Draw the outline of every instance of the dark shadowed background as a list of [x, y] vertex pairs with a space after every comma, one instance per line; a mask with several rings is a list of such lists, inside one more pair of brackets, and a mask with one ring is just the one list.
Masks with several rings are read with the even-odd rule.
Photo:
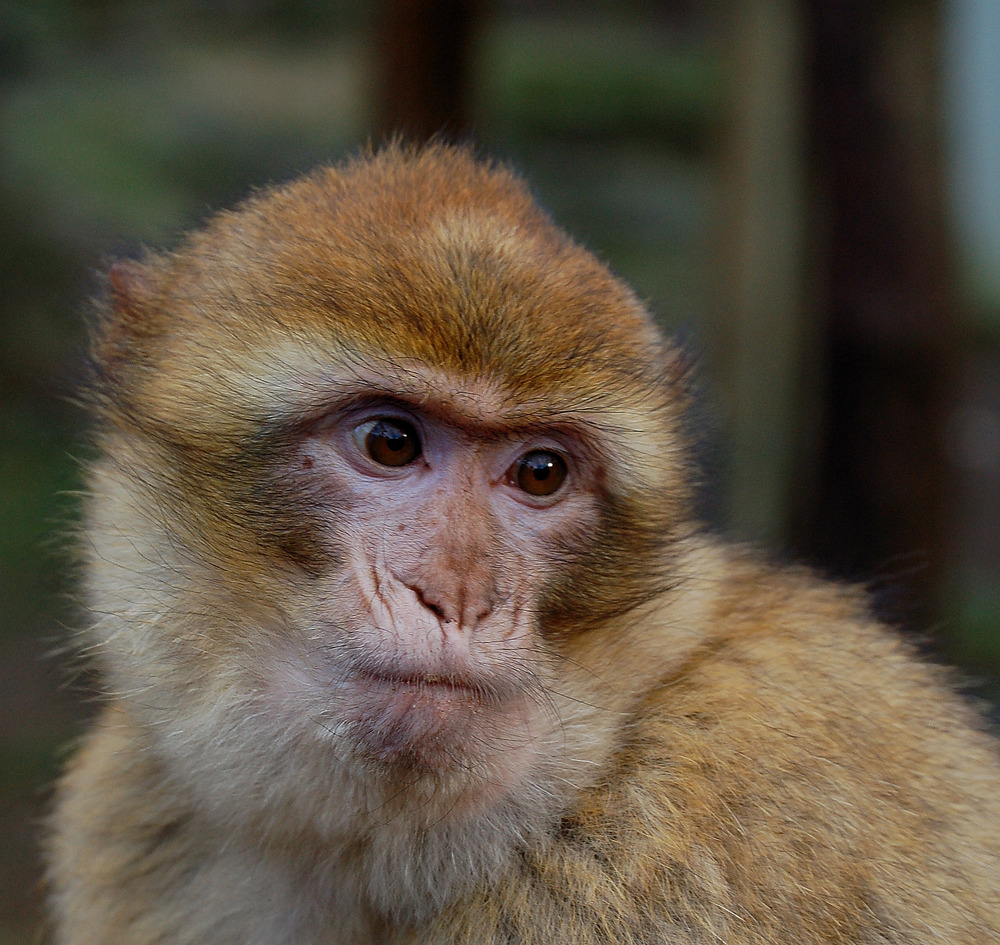
[[146, 245], [168, 245], [186, 228], [260, 184], [278, 181], [392, 133], [469, 140], [521, 168], [557, 219], [639, 289], [663, 324], [698, 355], [705, 390], [696, 413], [706, 477], [702, 512], [714, 526], [801, 558], [838, 577], [869, 581], [878, 610], [964, 672], [979, 695], [995, 695], [1000, 674], [1000, 51], [1000, 7], [991, 0], [719, 0], [715, 2], [579, 0], [249, 0], [9, 0], [0, 7], [0, 773], [0, 945], [36, 941], [39, 933], [40, 876], [36, 838], [49, 784], [87, 709], [86, 677], [72, 678], [55, 653], [80, 623], [73, 601], [71, 535], [87, 425], [71, 398], [82, 373], [83, 316], [107, 260]]

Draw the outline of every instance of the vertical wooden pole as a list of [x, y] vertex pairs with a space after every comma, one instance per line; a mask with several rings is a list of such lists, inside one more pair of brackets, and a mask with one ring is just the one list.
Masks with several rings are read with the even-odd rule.
[[721, 150], [720, 228], [718, 277], [714, 319], [708, 341], [721, 394], [729, 451], [725, 518], [738, 535], [774, 543], [784, 539], [795, 444], [803, 346], [802, 277], [804, 197], [803, 84], [800, 18], [795, 0], [745, 0], [729, 4], [724, 55], [728, 57], [729, 104]]
[[923, 622], [932, 614], [944, 561], [949, 482], [943, 432], [951, 401], [957, 336], [945, 218], [939, 105], [940, 4], [932, 0], [895, 4], [857, 0], [808, 0], [812, 164], [825, 215], [817, 222], [827, 240], [817, 283], [826, 389], [814, 493], [797, 511], [796, 536], [799, 551], [840, 572], [860, 575], [878, 573], [911, 604], [888, 603], [898, 617]]
[[437, 133], [453, 140], [467, 135], [471, 129], [470, 78], [474, 40], [480, 5], [479, 0], [381, 0], [378, 10], [375, 53], [378, 78], [377, 99], [373, 127], [376, 138], [399, 134], [410, 140], [425, 140]]

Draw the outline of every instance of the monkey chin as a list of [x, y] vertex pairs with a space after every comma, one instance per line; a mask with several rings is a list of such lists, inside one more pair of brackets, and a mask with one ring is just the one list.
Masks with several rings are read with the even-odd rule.
[[386, 774], [408, 777], [426, 775], [440, 780], [463, 775], [459, 780], [487, 781], [492, 795], [501, 782], [516, 781], [523, 765], [524, 748], [533, 740], [534, 721], [531, 706], [522, 693], [509, 691], [507, 687], [477, 683], [452, 676], [389, 676], [365, 674], [357, 681], [355, 698], [348, 701], [347, 720], [359, 751], [366, 759], [386, 768]]

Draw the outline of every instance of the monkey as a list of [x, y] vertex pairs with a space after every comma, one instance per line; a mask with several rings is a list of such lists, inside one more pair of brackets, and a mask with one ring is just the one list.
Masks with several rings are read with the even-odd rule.
[[255, 193], [166, 250], [111, 264], [92, 339], [96, 458], [90, 465], [80, 543], [87, 624], [81, 648], [100, 681], [101, 707], [59, 780], [45, 843], [53, 941], [58, 945], [500, 945], [709, 945], [969, 945], [1000, 941], [1000, 767], [993, 737], [945, 672], [872, 617], [864, 593], [718, 537], [695, 519], [689, 358], [657, 328], [646, 306], [603, 262], [556, 226], [515, 172], [460, 145], [395, 143]]

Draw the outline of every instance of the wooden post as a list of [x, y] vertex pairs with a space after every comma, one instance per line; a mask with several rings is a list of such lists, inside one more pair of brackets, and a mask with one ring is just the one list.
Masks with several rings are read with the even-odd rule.
[[376, 27], [376, 50], [378, 79], [377, 100], [373, 125], [375, 140], [398, 133], [408, 140], [424, 140], [438, 133], [453, 140], [467, 135], [471, 127], [471, 111], [469, 98], [472, 52], [480, 4], [475, 0], [381, 0]]
[[802, 267], [804, 228], [804, 172], [803, 83], [800, 15], [795, 0], [747, 0], [728, 5], [724, 52], [728, 59], [728, 105], [722, 137], [718, 259], [714, 320], [708, 327], [709, 366], [719, 389], [728, 451], [723, 518], [737, 535], [773, 543], [785, 538], [802, 377], [802, 358], [805, 324], [802, 314]]
[[823, 213], [813, 223], [825, 239], [816, 283], [825, 380], [825, 409], [820, 430], [814, 486], [797, 510], [795, 536], [798, 549], [822, 564], [852, 576], [881, 574], [886, 587], [900, 590], [887, 606], [898, 618], [923, 623], [933, 614], [945, 553], [945, 527], [949, 493], [943, 430], [951, 401], [957, 336], [945, 215], [939, 106], [940, 4], [932, 0], [895, 4], [865, 0], [808, 0], [812, 166]]

